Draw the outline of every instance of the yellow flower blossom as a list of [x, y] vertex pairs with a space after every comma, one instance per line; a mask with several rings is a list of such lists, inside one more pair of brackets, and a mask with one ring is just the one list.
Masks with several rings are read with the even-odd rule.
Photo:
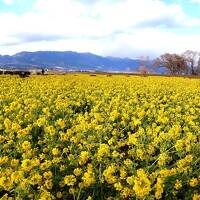
[[196, 178], [192, 178], [189, 183], [191, 187], [195, 187], [198, 183], [198, 179]]
[[46, 172], [45, 171], [43, 175], [44, 179], [51, 179], [53, 177], [53, 173], [50, 171]]
[[58, 156], [60, 152], [58, 148], [53, 148], [52, 151], [53, 156]]
[[164, 187], [163, 180], [162, 179], [158, 177], [157, 180], [157, 182], [155, 186], [156, 189], [155, 196], [156, 199], [161, 199], [162, 198], [162, 194], [164, 191]]
[[143, 169], [139, 169], [138, 171], [137, 169], [137, 176], [134, 181], [134, 186], [133, 188], [135, 192], [137, 197], [142, 198], [149, 194], [149, 193], [151, 190], [151, 183], [148, 177], [144, 171]]
[[80, 155], [79, 164], [82, 165], [83, 165], [88, 161], [89, 157], [89, 153], [86, 151], [82, 151]]
[[74, 175], [68, 175], [64, 177], [64, 183], [68, 186], [72, 186], [76, 183], [76, 179]]
[[100, 159], [104, 156], [109, 155], [110, 151], [110, 149], [108, 145], [106, 144], [100, 144], [100, 146], [97, 153], [97, 158]]
[[194, 194], [192, 198], [192, 200], [200, 200], [200, 194]]
[[175, 186], [174, 186], [176, 190], [178, 190], [182, 188], [182, 181], [178, 180], [176, 180]]
[[73, 169], [75, 170], [73, 171], [75, 175], [76, 176], [80, 176], [82, 171], [80, 168], [75, 168], [77, 169]]
[[25, 141], [22, 143], [22, 147], [24, 151], [27, 151], [31, 149], [31, 143], [29, 141]]
[[110, 184], [112, 184], [116, 182], [117, 180], [114, 174], [115, 174], [116, 170], [116, 167], [113, 165], [110, 166], [104, 170], [103, 174], [105, 178], [106, 181]]
[[199, 187], [200, 178], [198, 174], [199, 170], [200, 96], [200, 79], [181, 77], [135, 76], [129, 75], [69, 73], [65, 75], [52, 75], [44, 76], [32, 75], [24, 79], [14, 75], [0, 75], [0, 181], [1, 199], [5, 200], [37, 199], [43, 200], [60, 199], [95, 199], [99, 197], [110, 200], [117, 199], [161, 199], [166, 198], [179, 199], [177, 198], [200, 200]]

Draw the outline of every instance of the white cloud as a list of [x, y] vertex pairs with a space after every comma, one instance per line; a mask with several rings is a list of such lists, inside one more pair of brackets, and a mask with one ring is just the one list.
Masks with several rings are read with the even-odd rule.
[[200, 3], [200, 0], [191, 0], [191, 2], [196, 3]]
[[161, 1], [149, 0], [86, 0], [37, 0], [32, 11], [19, 15], [12, 13], [8, 13], [0, 14], [1, 31], [0, 34], [0, 53], [13, 53], [24, 50], [65, 50], [88, 51], [106, 55], [129, 56], [139, 56], [136, 54], [148, 53], [151, 55], [155, 55], [165, 51], [178, 51], [188, 49], [198, 49], [197, 44], [198, 35], [193, 36], [181, 34], [175, 34], [173, 30], [180, 28], [188, 29], [200, 26], [200, 20], [187, 16], [183, 11], [180, 5], [175, 4], [167, 5]]
[[4, 3], [8, 5], [12, 5], [14, 3], [13, 0], [3, 0], [3, 4]]

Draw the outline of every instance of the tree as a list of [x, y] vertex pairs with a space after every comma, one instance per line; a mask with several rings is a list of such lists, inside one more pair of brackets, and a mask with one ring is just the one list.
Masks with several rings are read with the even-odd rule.
[[200, 57], [199, 57], [197, 67], [196, 72], [199, 76], [200, 72]]
[[155, 60], [154, 65], [156, 67], [164, 67], [168, 70], [170, 74], [178, 74], [185, 73], [187, 70], [187, 63], [184, 57], [177, 54], [172, 54], [166, 53], [162, 55]]
[[141, 74], [145, 74], [149, 73], [149, 70], [147, 66], [149, 61], [149, 57], [147, 56], [141, 56], [140, 58], [139, 56], [139, 61], [140, 61], [138, 70]]
[[144, 75], [148, 74], [149, 73], [149, 69], [145, 66], [144, 65], [139, 67], [139, 72]]
[[187, 63], [189, 71], [190, 71], [192, 75], [196, 74], [198, 72], [196, 72], [198, 65], [198, 63], [200, 56], [199, 52], [195, 51], [194, 51], [189, 50], [185, 51], [182, 55], [185, 59]]

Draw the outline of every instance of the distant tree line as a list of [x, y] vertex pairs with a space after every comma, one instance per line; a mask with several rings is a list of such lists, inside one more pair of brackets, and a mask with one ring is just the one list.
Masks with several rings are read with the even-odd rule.
[[[29, 77], [31, 74], [31, 72], [26, 70], [15, 70], [9, 69], [11, 70], [2, 70], [0, 71], [0, 75], [18, 75], [22, 78]], [[47, 70], [43, 69], [42, 68], [41, 72], [38, 72], [35, 74], [40, 75], [44, 75]]]
[[199, 52], [194, 51], [188, 50], [183, 53], [184, 54], [178, 55], [180, 54], [174, 54], [166, 53], [157, 58], [154, 63], [154, 67], [165, 67], [170, 74], [181, 74], [200, 75], [200, 52]]
[[18, 75], [22, 78], [29, 77], [31, 73], [32, 72], [19, 70], [15, 71], [10, 70], [6, 70], [4, 71], [0, 71], [0, 75], [4, 74], [5, 75]]

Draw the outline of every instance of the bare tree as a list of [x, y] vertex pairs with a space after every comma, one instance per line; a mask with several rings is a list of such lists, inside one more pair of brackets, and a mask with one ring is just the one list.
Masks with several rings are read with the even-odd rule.
[[200, 72], [200, 57], [199, 57], [197, 67], [196, 72], [199, 76]]
[[200, 56], [199, 52], [195, 51], [194, 51], [189, 50], [185, 51], [182, 55], [186, 60], [189, 70], [190, 71], [192, 75], [196, 74], [197, 66], [198, 68], [198, 63]]
[[155, 60], [154, 65], [156, 67], [164, 67], [168, 70], [170, 74], [178, 74], [185, 73], [187, 69], [187, 65], [186, 61], [184, 57], [177, 54], [173, 54], [165, 53]]
[[144, 75], [148, 74], [149, 73], [149, 69], [145, 66], [144, 65], [139, 67], [139, 72]]
[[141, 56], [140, 55], [139, 60], [140, 61], [138, 71], [142, 74], [146, 74], [150, 71], [149, 70], [147, 66], [149, 60], [149, 56]]

